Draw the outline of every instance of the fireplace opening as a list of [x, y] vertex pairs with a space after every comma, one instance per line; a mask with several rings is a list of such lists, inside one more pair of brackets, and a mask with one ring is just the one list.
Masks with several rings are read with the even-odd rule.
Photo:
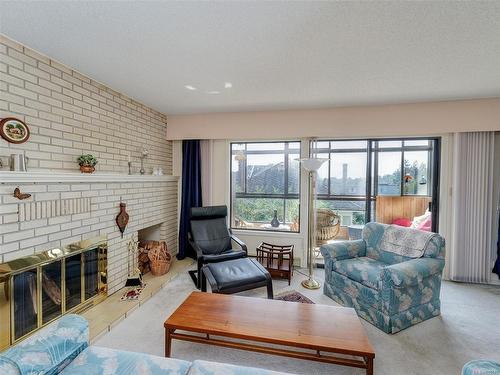
[[150, 250], [160, 245], [160, 230], [161, 224], [156, 225], [144, 228], [138, 231], [139, 250], [138, 253], [138, 268], [143, 276], [151, 271], [151, 267], [150, 260], [148, 254]]
[[144, 241], [160, 241], [160, 230], [161, 224], [156, 224], [158, 225], [155, 225], [138, 230], [138, 238], [139, 242]]
[[160, 230], [161, 224], [160, 224], [142, 229], [138, 231], [139, 249], [137, 257], [138, 263], [138, 268], [142, 275], [144, 275], [150, 272], [155, 276], [160, 276], [168, 272], [170, 265], [171, 258], [167, 250], [167, 245], [165, 241], [161, 241]]

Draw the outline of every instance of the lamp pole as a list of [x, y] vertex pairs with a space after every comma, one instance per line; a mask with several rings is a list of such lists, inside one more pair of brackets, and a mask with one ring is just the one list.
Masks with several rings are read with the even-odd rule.
[[308, 192], [309, 196], [308, 205], [308, 239], [307, 254], [308, 278], [302, 281], [301, 285], [305, 288], [310, 289], [316, 289], [320, 288], [320, 283], [314, 279], [313, 271], [314, 259], [314, 250], [316, 242], [316, 219], [315, 200], [316, 180], [317, 172], [323, 163], [329, 159], [315, 158], [303, 158], [305, 159], [300, 159], [302, 167], [308, 172], [309, 180], [309, 187]]

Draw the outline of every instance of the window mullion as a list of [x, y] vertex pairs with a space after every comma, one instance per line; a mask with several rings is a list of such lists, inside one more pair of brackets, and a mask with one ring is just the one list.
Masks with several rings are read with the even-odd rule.
[[288, 142], [285, 143], [284, 160], [284, 193], [286, 197], [288, 194], [288, 175], [289, 155], [289, 150], [288, 146], [289, 146]]
[[328, 196], [331, 196], [331, 165], [333, 158], [333, 153], [331, 147], [328, 154], [328, 192]]
[[244, 170], [244, 191], [247, 195], [248, 191], [247, 189], [248, 183], [247, 185], [248, 173], [247, 164], [248, 158], [247, 149], [247, 145], [245, 142], [245, 147], [244, 164], [243, 162]]
[[284, 166], [285, 170], [284, 171], [284, 188], [283, 209], [283, 222], [285, 225], [286, 219], [286, 198], [284, 198], [288, 196], [289, 187], [288, 186], [289, 179], [288, 176], [289, 169], [288, 171], [289, 161], [289, 143], [287, 142], [285, 143]]
[[365, 186], [366, 190], [365, 205], [365, 223], [369, 222], [371, 217], [371, 200], [370, 202], [371, 194], [371, 167], [372, 163], [371, 154], [371, 150], [372, 144], [368, 140], [367, 144], [366, 155], [367, 160], [366, 171], [366, 177]]
[[404, 167], [404, 151], [405, 150], [401, 149], [401, 165], [400, 184], [400, 196], [404, 196], [404, 174], [405, 176]]

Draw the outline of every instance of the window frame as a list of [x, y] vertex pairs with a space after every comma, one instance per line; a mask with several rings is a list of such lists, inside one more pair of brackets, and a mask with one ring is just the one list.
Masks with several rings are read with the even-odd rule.
[[[301, 158], [302, 140], [273, 140], [271, 141], [231, 141], [229, 145], [230, 165], [229, 164], [230, 203], [230, 228], [233, 230], [264, 232], [285, 233], [297, 234], [301, 232], [301, 193], [302, 169], [299, 161], [298, 188], [297, 193], [289, 193], [289, 170], [290, 154], [297, 154]], [[284, 155], [284, 194], [254, 193], [248, 192], [247, 173], [248, 164], [246, 157], [244, 164], [244, 172], [245, 178], [243, 182], [244, 186], [243, 192], [235, 192], [233, 186], [233, 174], [232, 170], [233, 162], [233, 144], [241, 145], [245, 145], [244, 152], [245, 156], [249, 154], [251, 155], [268, 154]], [[298, 231], [261, 228], [263, 229], [251, 228], [234, 227], [234, 207], [233, 198], [283, 199], [283, 217], [286, 218], [287, 206], [287, 200], [294, 199], [298, 200]], [[277, 144], [284, 143], [284, 150], [247, 150], [247, 144]], [[289, 143], [298, 143], [299, 148], [289, 148]]]
[[[429, 138], [424, 137], [420, 138], [416, 138], [380, 139], [373, 140], [375, 146], [372, 150], [374, 157], [374, 171], [373, 175], [374, 179], [374, 195], [378, 195], [378, 154], [386, 152], [401, 152], [400, 171], [400, 195], [387, 195], [390, 196], [423, 196], [419, 194], [412, 194], [404, 193], [404, 182], [405, 168], [404, 164], [405, 158], [405, 152], [418, 151], [427, 151], [428, 153], [427, 163], [428, 173], [427, 194], [424, 196], [432, 196], [432, 190], [434, 175], [433, 176], [435, 144], [433, 145], [434, 138]], [[401, 147], [385, 147], [381, 149], [378, 145], [380, 141], [386, 141], [388, 140], [394, 140], [401, 141], [402, 143]], [[411, 141], [414, 140], [426, 140], [430, 143], [426, 146], [421, 145], [415, 146], [406, 146], [404, 141]]]
[[[372, 215], [372, 210], [376, 212], [376, 197], [378, 194], [378, 154], [381, 152], [401, 152], [400, 171], [400, 194], [395, 196], [423, 196], [418, 194], [404, 194], [404, 176], [405, 172], [404, 163], [404, 151], [428, 151], [428, 161], [427, 159], [428, 177], [427, 196], [431, 197], [431, 205], [436, 208], [432, 212], [433, 231], [437, 231], [437, 226], [439, 194], [440, 155], [441, 137], [397, 137], [381, 138], [323, 139], [314, 140], [310, 141], [309, 145], [311, 153], [320, 154], [328, 153], [329, 157], [336, 153], [353, 153], [366, 152], [366, 191], [364, 195], [341, 195], [331, 194], [331, 162], [328, 163], [328, 194], [317, 194], [317, 200], [338, 201], [365, 201], [365, 223], [370, 222]], [[332, 142], [338, 141], [366, 141], [366, 147], [333, 149]], [[386, 141], [401, 141], [401, 146], [380, 148], [378, 143]], [[405, 145], [405, 141], [417, 141], [424, 140], [428, 141], [428, 145]], [[312, 149], [314, 142], [329, 142], [329, 148], [321, 147]]]

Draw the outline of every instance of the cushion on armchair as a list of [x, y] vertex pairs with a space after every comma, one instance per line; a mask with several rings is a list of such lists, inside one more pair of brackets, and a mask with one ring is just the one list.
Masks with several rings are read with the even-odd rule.
[[246, 255], [245, 251], [241, 250], [229, 250], [218, 254], [213, 254], [203, 255], [203, 259], [208, 263], [216, 262], [220, 262], [230, 260], [242, 258], [246, 256]]
[[407, 218], [398, 218], [393, 220], [392, 224], [404, 227], [410, 227], [413, 221]]
[[346, 259], [333, 262], [332, 270], [345, 276], [352, 280], [356, 281], [370, 288], [379, 290], [381, 276], [383, 269], [387, 264], [381, 262], [368, 257], [357, 257], [359, 258]]
[[432, 216], [428, 216], [425, 220], [418, 225], [417, 228], [419, 230], [431, 232], [432, 230]]

